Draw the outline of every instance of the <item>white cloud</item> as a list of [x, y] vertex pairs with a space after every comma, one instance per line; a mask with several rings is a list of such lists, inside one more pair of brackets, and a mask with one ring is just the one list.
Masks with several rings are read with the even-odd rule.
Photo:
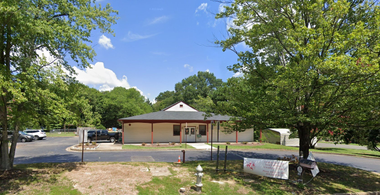
[[104, 63], [102, 62], [98, 62], [94, 64], [96, 65], [91, 65], [91, 68], [87, 68], [84, 70], [78, 69], [77, 67], [73, 67], [73, 68], [77, 74], [76, 79], [80, 82], [86, 85], [93, 86], [99, 89], [99, 91], [110, 91], [115, 87], [123, 87], [127, 89], [131, 88], [135, 88], [136, 90], [140, 92], [141, 96], [144, 93], [136, 87], [131, 87], [128, 82], [127, 80], [127, 76], [123, 75], [122, 79], [118, 79], [116, 75], [113, 71], [109, 69], [104, 67]]
[[243, 76], [243, 73], [239, 71], [237, 72], [232, 76], [235, 77], [239, 77]]
[[162, 17], [157, 17], [152, 20], [148, 22], [148, 25], [152, 25], [157, 23], [164, 22], [170, 18], [167, 16], [160, 16]]
[[124, 40], [123, 41], [131, 42], [140, 40], [149, 38], [155, 36], [156, 34], [147, 35], [143, 35], [135, 34], [130, 31], [129, 31], [126, 37], [122, 39]]
[[227, 5], [228, 4], [222, 3], [220, 4], [219, 5], [218, 9], [219, 13], [224, 12], [226, 9], [223, 7]]
[[209, 69], [206, 69], [206, 72], [210, 72]]
[[243, 66], [243, 67], [239, 69], [239, 71], [234, 74], [233, 77], [240, 77], [244, 75], [244, 72], [242, 71], [247, 71], [248, 70], [247, 67]]
[[60, 64], [61, 60], [61, 59], [54, 56], [47, 50], [47, 49], [43, 48], [39, 50], [36, 50], [36, 52], [39, 57], [39, 59], [37, 59], [37, 63], [41, 63], [43, 59], [44, 63], [52, 65], [56, 65]]
[[193, 67], [188, 64], [186, 64], [185, 63], [184, 68], [188, 68], [190, 72], [193, 72]]
[[114, 48], [112, 44], [110, 39], [104, 35], [100, 36], [100, 37], [98, 41], [99, 44], [106, 49], [113, 48]]
[[207, 7], [207, 3], [202, 3], [195, 11], [196, 14], [198, 11], [202, 11], [206, 12]]

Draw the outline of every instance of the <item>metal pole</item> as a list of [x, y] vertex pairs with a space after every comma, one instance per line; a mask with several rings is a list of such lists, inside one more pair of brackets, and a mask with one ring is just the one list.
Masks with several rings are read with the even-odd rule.
[[186, 132], [187, 126], [187, 122], [186, 122], [185, 135], [186, 139], [185, 140], [185, 149], [187, 149], [187, 136]]
[[183, 163], [185, 163], [185, 150], [182, 150], [183, 154]]
[[227, 156], [227, 152], [228, 146], [226, 146], [225, 153], [224, 167], [224, 172], [226, 172], [226, 166]]
[[217, 140], [219, 143], [219, 126], [220, 124], [219, 123], [221, 122], [217, 121]]
[[217, 153], [217, 158], [216, 171], [217, 173], [219, 171], [218, 166], [219, 168], [219, 155], [220, 147], [218, 144]]
[[82, 137], [82, 158], [81, 162], [83, 163], [84, 149], [84, 131], [85, 131], [83, 128]]

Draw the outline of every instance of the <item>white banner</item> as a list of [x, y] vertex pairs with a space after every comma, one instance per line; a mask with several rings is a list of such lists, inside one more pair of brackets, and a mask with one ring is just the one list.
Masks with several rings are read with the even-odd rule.
[[289, 162], [287, 161], [271, 160], [258, 159], [248, 158], [244, 158], [244, 172], [250, 173], [263, 176], [281, 179], [288, 179], [289, 173]]

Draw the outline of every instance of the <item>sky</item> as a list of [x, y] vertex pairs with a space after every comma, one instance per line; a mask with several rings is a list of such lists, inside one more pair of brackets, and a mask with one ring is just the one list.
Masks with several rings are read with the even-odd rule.
[[230, 51], [223, 52], [221, 48], [213, 43], [218, 39], [224, 39], [227, 35], [227, 26], [231, 25], [231, 19], [215, 19], [215, 14], [221, 10], [223, 5], [215, 1], [181, 0], [103, 0], [95, 2], [104, 6], [109, 3], [112, 8], [119, 11], [117, 24], [113, 25], [115, 36], [111, 34], [103, 34], [98, 31], [93, 31], [90, 44], [98, 55], [90, 63], [93, 68], [79, 69], [73, 64], [77, 74], [77, 80], [101, 91], [108, 91], [118, 86], [137, 89], [152, 102], [162, 91], [174, 91], [175, 84], [190, 76], [195, 75], [199, 71], [208, 71], [224, 81], [231, 77], [239, 75], [226, 69], [237, 62], [237, 55]]

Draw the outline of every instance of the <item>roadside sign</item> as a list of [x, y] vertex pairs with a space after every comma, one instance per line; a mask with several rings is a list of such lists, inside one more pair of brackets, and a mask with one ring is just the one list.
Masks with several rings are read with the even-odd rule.
[[260, 159], [248, 158], [244, 158], [244, 172], [250, 173], [254, 174], [273, 178], [284, 179], [288, 179], [289, 175], [289, 162], [287, 161], [271, 160]]

